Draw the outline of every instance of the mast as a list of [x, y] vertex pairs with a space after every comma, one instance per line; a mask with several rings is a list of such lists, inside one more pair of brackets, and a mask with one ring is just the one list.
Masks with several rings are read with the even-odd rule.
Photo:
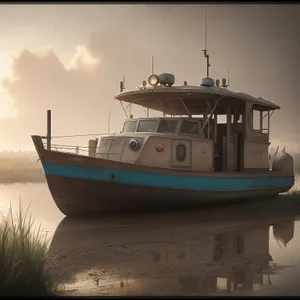
[[209, 55], [207, 53], [207, 13], [205, 13], [205, 49], [201, 51], [205, 52], [204, 53], [204, 57], [206, 58], [206, 76], [209, 77], [209, 69], [210, 65], [209, 60]]
[[151, 74], [154, 74], [154, 56], [152, 56], [151, 67]]

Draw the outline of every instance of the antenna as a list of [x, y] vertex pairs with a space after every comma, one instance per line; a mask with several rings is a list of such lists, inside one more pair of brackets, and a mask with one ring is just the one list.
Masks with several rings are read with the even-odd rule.
[[123, 90], [123, 81], [120, 81], [120, 91], [122, 94]]
[[152, 56], [151, 65], [151, 74], [154, 74], [154, 56]]
[[122, 81], [120, 81], [120, 92], [122, 93], [125, 88], [125, 77], [124, 75]]
[[210, 65], [209, 60], [209, 55], [207, 53], [207, 13], [205, 13], [205, 49], [201, 51], [203, 51], [204, 52], [204, 56], [206, 59], [207, 70], [206, 71], [207, 75], [205, 76], [209, 77], [209, 69]]
[[[152, 54], [151, 63], [151, 73], [153, 76], [154, 72], [154, 57]], [[149, 108], [147, 108], [146, 112], [146, 116], [149, 117]]]
[[228, 77], [228, 79], [227, 88], [229, 85], [229, 77], [230, 79], [229, 74], [229, 69], [228, 71], [228, 75], [227, 73]]
[[228, 72], [227, 77], [228, 83], [226, 83], [226, 78], [223, 78], [222, 81], [222, 86], [223, 88], [227, 88], [229, 85], [229, 69]]
[[108, 112], [108, 132], [110, 135], [110, 109]]
[[205, 13], [205, 50], [207, 50], [207, 13]]

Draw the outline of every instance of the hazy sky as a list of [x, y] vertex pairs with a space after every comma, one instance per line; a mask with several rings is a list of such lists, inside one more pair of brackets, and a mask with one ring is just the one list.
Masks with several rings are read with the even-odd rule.
[[[228, 75], [226, 70], [230, 69], [230, 89], [242, 91], [257, 96], [261, 96], [279, 105], [283, 108], [273, 116], [271, 132], [273, 137], [290, 142], [299, 141], [300, 109], [300, 99], [297, 89], [300, 82], [300, 17], [300, 5], [101, 5], [0, 5], [0, 77], [2, 84], [0, 91], [0, 149], [12, 148], [16, 149], [32, 147], [31, 134], [46, 135], [46, 110], [51, 108], [53, 117], [53, 135], [62, 135], [107, 132], [108, 109], [111, 111], [111, 131], [120, 131], [124, 120], [124, 114], [119, 103], [112, 98], [119, 90], [119, 80], [126, 75], [126, 89], [133, 89], [149, 76], [151, 71], [151, 56], [154, 55], [154, 73], [170, 72], [175, 75], [176, 84], [182, 85], [185, 79], [190, 84], [198, 85], [205, 74], [205, 61], [203, 57], [204, 39], [204, 14], [208, 13], [208, 49], [211, 61], [211, 76], [218, 79]], [[134, 106], [133, 111], [135, 117], [145, 116], [143, 109]], [[87, 144], [87, 138], [75, 141]], [[151, 115], [161, 115], [152, 111]]]

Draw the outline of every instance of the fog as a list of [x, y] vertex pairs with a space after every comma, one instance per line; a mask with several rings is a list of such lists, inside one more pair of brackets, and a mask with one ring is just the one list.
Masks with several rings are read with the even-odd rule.
[[[283, 108], [272, 116], [271, 131], [272, 144], [286, 146], [297, 152], [299, 120], [298, 114], [300, 107], [297, 91], [300, 65], [299, 5], [103, 5], [0, 5], [1, 16], [0, 25], [3, 45], [0, 57], [0, 63], [6, 66], [0, 73], [2, 88], [0, 95], [0, 111], [6, 109], [9, 113], [0, 116], [1, 149], [34, 149], [29, 135], [34, 134], [46, 135], [46, 109], [52, 109], [53, 135], [62, 135], [106, 132], [108, 125], [108, 111], [111, 111], [111, 131], [117, 131], [121, 129], [125, 116], [118, 101], [113, 100], [113, 96], [119, 92], [119, 82], [125, 75], [126, 89], [133, 89], [151, 74], [151, 56], [154, 55], [154, 73], [170, 72], [175, 75], [176, 84], [182, 85], [185, 79], [190, 84], [199, 85], [201, 78], [205, 76], [205, 61], [202, 50], [204, 46], [204, 16], [206, 11], [208, 18], [208, 51], [211, 62], [211, 76], [216, 79], [228, 76], [226, 70], [230, 70], [230, 89], [241, 91], [273, 101]], [[139, 107], [132, 107], [133, 114], [137, 117], [144, 116], [144, 110]], [[87, 144], [87, 138], [77, 138], [72, 143]], [[161, 115], [161, 113], [151, 111], [151, 115]]]

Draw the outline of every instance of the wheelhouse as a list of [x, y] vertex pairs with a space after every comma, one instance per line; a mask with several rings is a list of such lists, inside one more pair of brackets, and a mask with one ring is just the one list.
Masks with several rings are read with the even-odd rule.
[[[185, 138], [192, 140], [198, 139], [204, 142], [211, 143], [212, 147], [203, 152], [211, 151], [212, 161], [211, 170], [218, 171], [253, 172], [269, 170], [269, 151], [270, 119], [274, 111], [280, 107], [260, 97], [256, 98], [244, 93], [236, 93], [224, 87], [216, 86], [211, 78], [204, 78], [200, 86], [191, 86], [186, 83], [181, 86], [174, 86], [158, 85], [150, 87], [144, 84], [136, 90], [121, 93], [115, 96], [118, 101], [142, 106], [145, 108], [163, 112], [163, 118], [142, 118], [138, 119], [130, 118], [125, 121], [121, 135], [163, 135], [172, 138], [176, 136], [181, 140]], [[191, 157], [198, 155], [193, 151], [200, 151], [201, 145], [196, 149], [186, 143], [186, 151], [191, 151]]]

